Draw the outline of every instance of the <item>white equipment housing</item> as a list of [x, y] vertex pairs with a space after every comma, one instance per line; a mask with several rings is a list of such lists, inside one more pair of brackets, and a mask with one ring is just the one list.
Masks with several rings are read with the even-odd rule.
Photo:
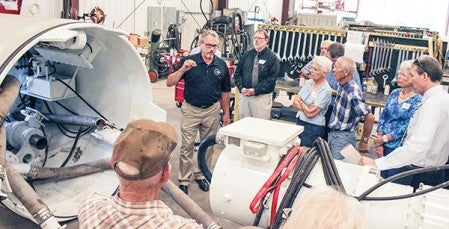
[[[250, 211], [249, 206], [258, 191], [276, 168], [280, 159], [295, 143], [297, 135], [302, 132], [303, 127], [295, 125], [251, 118], [245, 118], [220, 129], [217, 135], [217, 139], [220, 143], [224, 143], [225, 147], [218, 159], [214, 168], [210, 192], [210, 202], [212, 211], [216, 215], [244, 225], [252, 225], [256, 215]], [[399, 200], [381, 201], [362, 201], [368, 221], [368, 228], [446, 228], [449, 223], [449, 190], [440, 189], [421, 196]], [[335, 161], [336, 166], [347, 193], [354, 196], [358, 196], [375, 184], [379, 182], [379, 170], [346, 163], [339, 161]], [[370, 196], [394, 196], [412, 193], [412, 187], [389, 183], [374, 191]], [[315, 187], [321, 187], [326, 185], [322, 168], [319, 161], [312, 171], [306, 182]], [[258, 225], [266, 228], [270, 225], [269, 214], [271, 207], [271, 197], [266, 203], [266, 208]], [[278, 204], [279, 204], [290, 182], [291, 176], [282, 184]], [[300, 191], [299, 196], [308, 191], [304, 186]]]
[[[73, 156], [68, 157], [75, 139], [64, 136], [53, 122], [42, 125], [45, 130], [48, 149], [45, 167], [60, 167], [65, 160], [66, 167], [85, 163], [110, 157], [113, 144], [121, 129], [130, 121], [137, 118], [148, 118], [158, 121], [166, 121], [166, 112], [153, 103], [151, 84], [143, 60], [129, 41], [126, 32], [108, 29], [98, 24], [86, 23], [70, 20], [0, 14], [0, 26], [3, 32], [0, 36], [0, 83], [4, 80], [6, 75], [14, 75], [21, 83], [21, 97], [33, 97], [34, 109], [42, 113], [51, 113], [61, 115], [70, 115], [69, 109], [81, 116], [98, 117], [101, 113], [110, 125], [105, 128], [97, 128], [80, 137]], [[33, 187], [56, 218], [62, 222], [77, 217], [79, 202], [95, 191], [112, 194], [116, 190], [118, 181], [113, 171], [107, 171], [61, 181], [47, 180], [33, 182]], [[9, 162], [22, 174], [26, 176], [31, 165], [42, 164], [45, 150], [19, 149], [15, 148], [7, 152]], [[16, 213], [32, 220], [33, 218], [15, 197], [5, 181], [1, 187], [0, 194], [6, 194], [7, 198], [1, 202]], [[26, 163], [15, 154], [19, 152], [33, 152], [34, 158], [27, 158], [31, 163]], [[21, 120], [20, 125], [9, 125], [14, 131], [28, 128], [14, 128], [28, 123]], [[81, 97], [95, 108], [96, 112], [79, 98]], [[30, 64], [35, 74], [30, 74]], [[71, 87], [73, 91], [68, 89], [62, 82]], [[17, 132], [16, 136], [28, 136]], [[44, 132], [34, 131], [39, 136]], [[21, 146], [31, 147], [29, 143]], [[116, 129], [108, 128], [115, 125]], [[21, 103], [18, 98], [16, 104]], [[37, 131], [41, 126], [36, 126]]]

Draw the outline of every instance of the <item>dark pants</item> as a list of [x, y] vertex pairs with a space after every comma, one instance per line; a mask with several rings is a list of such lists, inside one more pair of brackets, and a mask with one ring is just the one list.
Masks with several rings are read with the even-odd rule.
[[[392, 169], [385, 170], [381, 171], [381, 175], [384, 179], [409, 170], [406, 165], [404, 167]], [[410, 185], [412, 178], [413, 177], [409, 176], [407, 177], [401, 178], [394, 181], [392, 182], [405, 185]], [[384, 148], [384, 156], [386, 156], [392, 152], [395, 148], [385, 147]]]
[[301, 141], [301, 146], [312, 147], [315, 140], [319, 137], [323, 138], [324, 133], [325, 129], [325, 126], [321, 126], [302, 121], [303, 120], [297, 119], [297, 125], [303, 126], [304, 127], [304, 131], [300, 134], [299, 133], [299, 137]]
[[[405, 185], [409, 185], [413, 187], [414, 191], [415, 191], [419, 188], [419, 184], [422, 183], [426, 185], [435, 186], [440, 184], [444, 182], [445, 180], [445, 171], [443, 170], [439, 170], [437, 171], [433, 171], [419, 174], [411, 175], [410, 178], [410, 182]], [[421, 168], [413, 165], [411, 165], [405, 167], [407, 171], [419, 168]]]
[[[329, 132], [330, 128], [329, 130], [328, 126], [330, 119], [332, 113], [333, 107], [332, 105], [329, 105], [325, 115], [325, 130], [323, 135], [323, 139], [327, 141], [328, 141], [328, 136]], [[335, 99], [334, 97], [331, 99]]]

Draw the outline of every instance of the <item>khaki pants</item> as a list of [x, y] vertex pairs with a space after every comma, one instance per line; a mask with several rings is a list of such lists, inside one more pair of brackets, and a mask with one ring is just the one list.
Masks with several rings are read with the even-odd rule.
[[271, 119], [272, 97], [272, 93], [268, 93], [270, 94], [264, 94], [256, 96], [245, 96], [241, 95], [239, 99], [239, 119], [242, 119], [246, 117], [252, 117], [269, 120]]
[[[197, 160], [194, 156], [194, 144], [198, 131], [201, 139], [203, 139], [208, 136], [216, 134], [218, 130], [220, 121], [220, 106], [219, 101], [210, 107], [205, 109], [199, 108], [191, 105], [184, 101], [181, 111], [182, 115], [181, 126], [181, 145], [179, 166], [178, 177], [179, 185], [189, 185], [192, 174], [193, 173], [196, 180], [205, 179], [204, 176], [199, 169]], [[210, 165], [212, 158], [212, 153], [206, 153], [206, 160]]]

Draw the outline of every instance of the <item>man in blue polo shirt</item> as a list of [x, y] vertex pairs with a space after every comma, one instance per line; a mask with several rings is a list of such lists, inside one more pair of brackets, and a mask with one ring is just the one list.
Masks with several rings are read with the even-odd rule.
[[[188, 56], [180, 61], [177, 70], [168, 76], [166, 83], [168, 87], [174, 86], [181, 79], [185, 79], [185, 87], [184, 94], [185, 102], [181, 109], [182, 117], [181, 124], [182, 140], [178, 176], [179, 188], [187, 194], [192, 173], [201, 190], [205, 191], [209, 191], [209, 185], [203, 174], [200, 171], [193, 157], [194, 153], [194, 142], [198, 132], [201, 139], [217, 133], [220, 121], [220, 107], [223, 111], [223, 125], [228, 125], [230, 122], [229, 108], [230, 104], [230, 78], [227, 66], [224, 61], [214, 55], [218, 45], [218, 36], [216, 32], [211, 30], [207, 30], [203, 34], [201, 42], [201, 53]], [[207, 154], [206, 161], [211, 162], [211, 154]]]
[[339, 57], [336, 62], [333, 71], [335, 79], [338, 83], [338, 87], [336, 95], [335, 104], [328, 124], [330, 130], [328, 138], [329, 146], [332, 152], [334, 159], [343, 160], [344, 158], [339, 151], [348, 144], [352, 144], [355, 148], [356, 144], [356, 136], [355, 131], [358, 123], [364, 116], [364, 125], [363, 132], [359, 146], [359, 151], [364, 152], [368, 152], [368, 141], [372, 128], [374, 120], [374, 117], [369, 108], [365, 102], [361, 89], [353, 79], [354, 73], [356, 69], [355, 63], [350, 57]]

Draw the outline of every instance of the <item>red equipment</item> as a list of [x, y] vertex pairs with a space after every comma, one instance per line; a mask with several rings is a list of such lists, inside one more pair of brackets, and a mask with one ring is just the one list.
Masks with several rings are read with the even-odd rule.
[[176, 105], [179, 109], [181, 107], [183, 102], [184, 102], [184, 87], [185, 89], [184, 79], [182, 79], [176, 84], [175, 89], [175, 97]]

